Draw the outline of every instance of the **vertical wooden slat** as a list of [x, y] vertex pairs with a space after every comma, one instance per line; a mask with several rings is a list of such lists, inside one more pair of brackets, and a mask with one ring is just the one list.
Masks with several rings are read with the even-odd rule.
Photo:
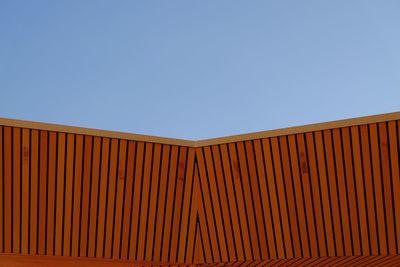
[[173, 222], [172, 219], [173, 213], [172, 215], [173, 209], [173, 200], [175, 196], [176, 174], [176, 170], [178, 166], [178, 153], [179, 147], [175, 146], [172, 146], [170, 167], [168, 177], [168, 184], [166, 204], [163, 240], [162, 252], [161, 261], [168, 261], [169, 257], [170, 235]]
[[[191, 195], [192, 194], [191, 198], [191, 202], [189, 203], [190, 207], [190, 212], [188, 220], [188, 225], [187, 240], [184, 262], [193, 262], [196, 253], [195, 249], [198, 250], [196, 246], [197, 238], [196, 240], [197, 230], [198, 216], [199, 198], [201, 197], [199, 191], [198, 171], [197, 166], [197, 162], [194, 162], [194, 167], [191, 180], [193, 184]], [[194, 158], [195, 149], [191, 149], [190, 154], [192, 150], [193, 158]]]
[[353, 157], [353, 162], [355, 183], [357, 199], [358, 204], [357, 209], [359, 213], [359, 229], [361, 237], [362, 250], [362, 254], [366, 255], [370, 253], [370, 243], [368, 229], [368, 223], [367, 216], [365, 195], [364, 184], [363, 169], [361, 155], [360, 151], [361, 151], [360, 145], [359, 130], [358, 126], [351, 126], [351, 134]]
[[334, 230], [335, 241], [336, 247], [336, 256], [343, 256], [345, 252], [344, 249], [344, 242], [342, 234], [341, 221], [339, 204], [338, 197], [336, 179], [335, 163], [334, 161], [333, 148], [332, 135], [330, 130], [323, 130], [323, 136], [325, 151], [325, 156], [327, 168], [328, 179], [328, 183], [332, 214]]
[[215, 185], [218, 191], [221, 205], [222, 219], [224, 223], [225, 227], [224, 229], [226, 234], [227, 245], [229, 261], [233, 261], [236, 260], [236, 251], [235, 247], [234, 234], [232, 229], [231, 218], [231, 211], [229, 207], [226, 187], [225, 184], [225, 178], [222, 171], [221, 159], [219, 151], [218, 146], [212, 146], [209, 151], [205, 146], [205, 154], [207, 165], [210, 166], [210, 171], [212, 168], [212, 173], [216, 172], [215, 173], [216, 184]]
[[129, 248], [129, 252], [128, 259], [136, 259], [136, 249], [138, 238], [139, 211], [140, 206], [142, 181], [142, 174], [144, 158], [144, 150], [145, 144], [142, 142], [138, 142], [137, 145], [136, 161], [134, 181], [133, 203], [132, 206], [132, 216], [130, 237]]
[[170, 153], [170, 145], [164, 145], [163, 150], [161, 170], [160, 181], [159, 192], [157, 202], [158, 200], [158, 209], [156, 215], [156, 224], [154, 244], [153, 255], [153, 260], [158, 262], [161, 258], [162, 240], [164, 222], [165, 210], [166, 202], [165, 204], [166, 196], [167, 192], [168, 172]]
[[253, 259], [252, 250], [250, 236], [247, 219], [246, 212], [244, 196], [242, 189], [240, 174], [239, 164], [238, 162], [236, 148], [234, 142], [227, 145], [229, 150], [230, 163], [232, 174], [233, 183], [234, 187], [233, 187], [237, 201], [237, 205], [238, 213], [240, 221], [240, 225], [242, 237], [243, 246], [245, 254], [245, 259]]
[[102, 141], [101, 167], [100, 174], [99, 202], [98, 205], [98, 216], [96, 246], [96, 257], [102, 258], [104, 254], [104, 240], [106, 212], [107, 198], [108, 174], [109, 163], [110, 145], [110, 138], [103, 138]]
[[[279, 141], [279, 145], [281, 153], [281, 160], [283, 175], [284, 184], [287, 195], [288, 210], [290, 222], [290, 226], [293, 245], [293, 250], [294, 252], [293, 257], [301, 257], [301, 246], [299, 237], [299, 233], [297, 215], [297, 207], [293, 188], [290, 162], [288, 152], [287, 136], [282, 136], [278, 139]], [[251, 158], [248, 159], [251, 161]]]
[[[390, 161], [392, 180], [392, 184], [394, 204], [394, 208], [395, 212], [394, 216], [395, 220], [396, 237], [397, 245], [399, 246], [400, 242], [400, 200], [399, 202], [400, 196], [400, 182], [399, 159], [399, 143], [397, 135], [397, 128], [396, 124], [400, 124], [400, 122], [392, 121], [388, 123], [389, 140], [390, 154]], [[399, 247], [397, 248], [397, 253], [399, 253]]]
[[65, 201], [64, 196], [65, 182], [66, 184], [65, 177], [65, 169], [66, 147], [66, 133], [58, 133], [58, 142], [57, 165], [57, 176], [56, 207], [56, 211], [55, 234], [55, 255], [60, 256], [62, 255], [63, 227], [64, 213], [63, 215], [64, 207], [64, 203]]
[[56, 156], [57, 148], [57, 132], [49, 132], [49, 142], [48, 147], [49, 145], [48, 166], [48, 189], [47, 212], [47, 226], [46, 255], [54, 255], [54, 246], [55, 220], [55, 216], [56, 194], [55, 196], [56, 188], [56, 166], [57, 160]]
[[265, 167], [263, 159], [263, 154], [260, 140], [254, 140], [254, 144], [255, 158], [257, 170], [258, 179], [260, 190], [261, 198], [260, 202], [263, 209], [264, 217], [264, 225], [266, 234], [268, 250], [268, 256], [265, 258], [271, 258], [273, 259], [277, 257], [276, 245], [275, 243], [273, 223], [271, 214], [271, 210], [270, 206], [271, 206], [269, 198], [269, 193], [267, 189], [267, 184], [266, 180]]
[[364, 179], [364, 184], [367, 203], [367, 210], [369, 226], [369, 235], [371, 247], [370, 253], [375, 255], [379, 253], [379, 242], [378, 238], [376, 216], [375, 217], [374, 191], [372, 178], [372, 174], [370, 158], [370, 149], [369, 140], [368, 125], [361, 125], [360, 127], [362, 159]]
[[87, 249], [88, 239], [87, 241], [88, 233], [89, 210], [90, 196], [91, 173], [92, 145], [92, 136], [85, 136], [84, 154], [83, 165], [83, 179], [82, 184], [83, 182], [81, 210], [80, 229], [80, 235], [79, 256], [87, 256]]
[[37, 229], [38, 221], [37, 223], [38, 215], [38, 170], [39, 136], [39, 130], [32, 130], [31, 133], [31, 155], [30, 153], [31, 158], [30, 175], [31, 180], [30, 189], [30, 235], [29, 254], [37, 254]]
[[170, 248], [169, 255], [169, 261], [175, 261], [177, 255], [179, 238], [178, 236], [181, 229], [180, 227], [183, 204], [184, 188], [186, 182], [184, 178], [187, 164], [187, 156], [188, 152], [186, 147], [181, 147], [180, 150], [178, 167], [177, 172], [176, 184], [173, 217], [173, 224], [171, 232]]
[[159, 192], [159, 188], [161, 163], [161, 159], [162, 149], [163, 145], [159, 144], [154, 144], [154, 152], [152, 168], [152, 177], [151, 179], [152, 183], [150, 195], [150, 199], [148, 221], [148, 225], [146, 239], [146, 249], [145, 260], [152, 260], [152, 254], [154, 246], [155, 227], [156, 223], [156, 217], [158, 205], [158, 201], [157, 197]]
[[[201, 261], [210, 263], [216, 261], [215, 254], [218, 253], [215, 249], [215, 243], [216, 235], [212, 236], [209, 231], [210, 227], [209, 226], [211, 222], [208, 220], [208, 216], [205, 210], [206, 201], [204, 197], [205, 193], [202, 189], [201, 185], [201, 181], [200, 166], [198, 165], [195, 171], [195, 182], [194, 186], [197, 189], [194, 196], [197, 200], [198, 221], [196, 227], [196, 240], [194, 250], [194, 261]], [[201, 240], [201, 246], [199, 245]]]
[[342, 221], [342, 231], [344, 238], [345, 255], [353, 255], [353, 241], [352, 234], [350, 230], [350, 225], [347, 201], [347, 197], [346, 192], [347, 191], [345, 178], [344, 167], [342, 152], [342, 144], [340, 132], [340, 129], [336, 128], [338, 129], [333, 129], [333, 136], [334, 150], [336, 169], [336, 175], [338, 187], [340, 208], [340, 212]]
[[386, 123], [379, 123], [379, 143], [381, 164], [383, 193], [386, 223], [387, 234], [388, 250], [388, 254], [392, 254], [396, 253], [396, 236], [394, 219], [392, 193], [392, 179], [390, 171], [389, 145], [387, 128]]
[[65, 191], [64, 222], [63, 251], [63, 255], [67, 256], [71, 256], [71, 238], [72, 222], [73, 188], [74, 166], [75, 144], [75, 134], [67, 134], [67, 151], [65, 171], [66, 176], [65, 177]]
[[13, 248], [12, 247], [12, 233], [13, 235], [12, 227], [12, 223], [13, 218], [12, 213], [12, 206], [13, 202], [12, 197], [12, 189], [13, 191], [12, 184], [12, 127], [4, 127], [4, 154], [3, 158], [4, 164], [3, 169], [4, 167], [4, 253], [12, 253]]
[[76, 135], [75, 152], [74, 172], [73, 187], [73, 196], [72, 219], [72, 240], [71, 255], [75, 257], [79, 255], [79, 240], [80, 236], [79, 234], [80, 230], [81, 210], [82, 183], [83, 163], [84, 141], [84, 135]]
[[279, 206], [275, 183], [274, 175], [274, 171], [272, 163], [272, 158], [270, 146], [270, 139], [262, 139], [262, 145], [264, 156], [264, 161], [266, 168], [266, 174], [267, 184], [270, 195], [272, 214], [274, 224], [274, 228], [277, 247], [277, 252], [278, 258], [284, 258], [286, 253], [285, 251], [285, 247], [283, 234], [283, 230], [281, 224], [281, 218], [279, 210]]
[[312, 187], [312, 191], [314, 202], [314, 212], [316, 224], [316, 228], [319, 247], [319, 257], [327, 256], [327, 249], [325, 233], [324, 222], [321, 199], [319, 175], [318, 174], [317, 163], [315, 153], [315, 147], [313, 133], [306, 133], [306, 140], [307, 154], [309, 163], [310, 179]]
[[213, 212], [215, 219], [217, 234], [216, 238], [218, 239], [219, 247], [221, 253], [220, 258], [221, 256], [221, 261], [229, 261], [227, 243], [225, 233], [225, 228], [223, 219], [222, 215], [220, 198], [218, 190], [216, 183], [216, 179], [215, 174], [213, 163], [211, 157], [211, 152], [210, 147], [205, 147], [202, 154], [203, 154], [202, 162], [205, 169], [205, 174], [208, 179], [207, 187], [208, 187], [210, 194], [210, 200], [212, 204]]
[[91, 177], [90, 205], [89, 210], [89, 226], [88, 232], [89, 230], [88, 239], [88, 257], [94, 257], [96, 249], [96, 236], [97, 216], [98, 212], [97, 208], [99, 200], [99, 195], [100, 173], [100, 167], [101, 147], [102, 139], [99, 137], [94, 137], [93, 144], [92, 164]]
[[345, 168], [346, 178], [346, 182], [345, 186], [346, 186], [348, 192], [349, 212], [351, 225], [351, 229], [353, 244], [353, 255], [361, 255], [361, 249], [363, 244], [360, 243], [360, 234], [359, 230], [360, 228], [358, 220], [358, 216], [357, 199], [357, 195], [355, 190], [353, 173], [354, 173], [352, 154], [350, 141], [350, 131], [348, 127], [341, 129], [342, 133], [342, 141], [343, 151], [344, 159], [343, 157]]
[[120, 255], [121, 228], [122, 224], [123, 209], [124, 195], [126, 176], [126, 166], [127, 144], [127, 140], [120, 140], [119, 154], [119, 158], [117, 170], [117, 190], [115, 210], [114, 236], [113, 240], [112, 257], [114, 259], [119, 259]]
[[297, 134], [298, 152], [298, 157], [300, 161], [300, 169], [302, 182], [302, 186], [303, 194], [305, 202], [305, 206], [307, 217], [308, 229], [311, 254], [312, 257], [315, 257], [319, 255], [318, 235], [315, 223], [313, 201], [314, 203], [313, 196], [311, 186], [315, 186], [310, 184], [309, 163], [307, 158], [307, 154], [304, 134]]
[[130, 141], [129, 140], [128, 144], [127, 167], [125, 181], [126, 179], [125, 186], [124, 208], [123, 215], [122, 236], [120, 252], [120, 256], [122, 260], [126, 260], [128, 256], [128, 250], [129, 234], [131, 215], [132, 211], [131, 207], [132, 201], [133, 187], [135, 166], [135, 162], [136, 142]]
[[3, 156], [4, 152], [3, 147], [3, 126], [0, 126], [0, 252], [3, 253], [4, 251], [4, 245], [3, 247], [4, 241], [4, 230], [3, 225], [4, 213], [3, 209], [4, 201], [3, 203], [4, 195], [3, 184], [4, 180], [3, 169]]
[[310, 257], [310, 250], [308, 234], [308, 227], [306, 218], [306, 214], [304, 204], [303, 192], [302, 187], [302, 181], [300, 173], [298, 154], [296, 142], [296, 135], [289, 135], [288, 137], [290, 158], [291, 163], [293, 180], [295, 199], [296, 205], [297, 207], [298, 221], [300, 232], [302, 252], [302, 257]]
[[40, 133], [40, 146], [39, 169], [39, 205], [38, 210], [39, 208], [38, 229], [38, 254], [44, 255], [46, 252], [46, 232], [47, 216], [46, 212], [47, 202], [47, 193], [48, 175], [47, 170], [48, 148], [48, 132], [41, 130]]
[[150, 187], [152, 183], [151, 176], [151, 172], [153, 148], [153, 143], [147, 143], [146, 146], [145, 158], [143, 175], [141, 204], [139, 218], [139, 228], [137, 249], [136, 260], [144, 260], [146, 244], [146, 238], [147, 230], [146, 228], [147, 224], [148, 208]]
[[386, 213], [383, 196], [383, 192], [381, 171], [380, 156], [379, 150], [378, 131], [376, 123], [369, 125], [370, 134], [371, 154], [373, 177], [374, 197], [376, 208], [377, 221], [378, 229], [379, 245], [380, 253], [384, 254], [388, 253], [387, 241], [386, 222]]
[[106, 219], [105, 245], [104, 252], [104, 258], [111, 258], [112, 254], [112, 250], [114, 219], [115, 195], [116, 181], [118, 158], [118, 151], [119, 139], [111, 139], [110, 166], [108, 176], [108, 185]]
[[13, 169], [12, 173], [13, 185], [13, 234], [12, 239], [13, 237], [13, 253], [20, 253], [20, 232], [21, 228], [20, 221], [22, 211], [21, 208], [21, 128], [13, 128], [13, 153], [12, 151], [13, 157]]
[[260, 247], [258, 237], [258, 231], [256, 222], [252, 192], [251, 187], [249, 180], [249, 177], [246, 157], [245, 150], [243, 142], [238, 142], [237, 145], [238, 158], [238, 162], [240, 167], [240, 173], [243, 189], [248, 221], [250, 233], [250, 237], [252, 248], [253, 259], [256, 258], [256, 259], [260, 258]]
[[[227, 196], [230, 212], [231, 210], [230, 216], [231, 216], [233, 232], [234, 236], [237, 258], [236, 260], [245, 260], [245, 254], [243, 246], [241, 228], [241, 223], [238, 212], [238, 205], [236, 201], [235, 191], [233, 178], [231, 170], [228, 148], [226, 144], [222, 144], [219, 148], [220, 148], [220, 154], [223, 173], [225, 177]], [[216, 156], [219, 154], [215, 154]]]

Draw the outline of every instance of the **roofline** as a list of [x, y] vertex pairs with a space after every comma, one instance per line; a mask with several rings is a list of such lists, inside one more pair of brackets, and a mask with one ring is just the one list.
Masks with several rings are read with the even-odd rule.
[[4, 118], [0, 118], [0, 125], [32, 129], [53, 131], [78, 134], [130, 140], [173, 145], [192, 147], [200, 147], [244, 141], [286, 135], [325, 130], [344, 127], [354, 126], [371, 123], [375, 123], [396, 120], [400, 120], [400, 112], [394, 112], [376, 115], [359, 117], [332, 121], [285, 128], [256, 132], [222, 137], [200, 140], [190, 140], [170, 138], [130, 133], [115, 131], [104, 130], [56, 124], [13, 119]]

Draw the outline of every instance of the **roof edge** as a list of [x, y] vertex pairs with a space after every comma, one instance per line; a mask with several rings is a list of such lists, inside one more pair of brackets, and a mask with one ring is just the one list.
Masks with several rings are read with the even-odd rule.
[[24, 120], [13, 119], [3, 118], [0, 117], [0, 125], [7, 126], [25, 128], [31, 129], [44, 130], [76, 134], [89, 135], [103, 137], [124, 139], [128, 140], [137, 141], [174, 145], [192, 147], [196, 147], [196, 142], [191, 140], [179, 139], [163, 137], [130, 133], [124, 132], [106, 130], [102, 130], [93, 128], [89, 128], [49, 123], [39, 122]]
[[391, 112], [382, 114], [359, 117], [305, 125], [257, 132], [229, 136], [213, 138], [195, 141], [191, 140], [180, 139], [138, 134], [123, 132], [73, 126], [24, 120], [1, 118], [0, 116], [0, 125], [32, 129], [54, 131], [68, 133], [105, 137], [112, 138], [117, 138], [130, 140], [173, 145], [192, 147], [200, 147], [237, 142], [286, 135], [310, 132], [344, 127], [355, 126], [365, 124], [396, 120], [400, 120], [400, 112]]
[[365, 124], [382, 122], [396, 120], [400, 120], [400, 112], [393, 112], [389, 113], [385, 113], [381, 114], [358, 117], [347, 119], [343, 119], [325, 122], [290, 127], [270, 130], [250, 133], [229, 136], [202, 140], [196, 142], [196, 146], [200, 147], [221, 144], [244, 141], [272, 137], [310, 132], [353, 126], [361, 125]]

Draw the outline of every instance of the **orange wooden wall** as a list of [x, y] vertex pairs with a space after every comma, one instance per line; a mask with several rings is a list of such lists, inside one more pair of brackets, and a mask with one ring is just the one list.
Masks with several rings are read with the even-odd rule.
[[311, 131], [202, 146], [173, 145], [109, 137], [0, 125], [0, 253], [56, 255], [169, 262], [224, 262], [240, 260], [362, 255], [386, 255], [399, 253], [400, 233], [400, 185], [399, 168], [400, 120], [390, 120], [380, 122]]

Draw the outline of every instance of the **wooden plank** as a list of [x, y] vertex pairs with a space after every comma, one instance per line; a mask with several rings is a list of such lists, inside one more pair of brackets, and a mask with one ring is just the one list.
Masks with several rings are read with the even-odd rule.
[[[400, 182], [399, 159], [399, 145], [397, 129], [398, 126], [395, 124], [400, 124], [400, 122], [393, 121], [388, 123], [389, 140], [390, 154], [390, 161], [392, 180], [392, 184], [394, 203], [394, 208], [395, 212], [394, 216], [395, 220], [396, 238], [397, 245], [399, 246], [400, 242], [400, 201], [398, 201], [400, 198]], [[397, 253], [399, 253], [399, 249], [397, 246]]]
[[369, 127], [370, 138], [371, 150], [371, 159], [373, 174], [374, 200], [375, 200], [377, 220], [378, 231], [379, 243], [379, 250], [382, 255], [388, 253], [387, 241], [386, 222], [385, 208], [383, 197], [382, 182], [382, 178], [380, 170], [381, 169], [379, 148], [378, 133], [377, 124], [370, 124]]
[[161, 144], [154, 144], [154, 151], [152, 169], [152, 179], [151, 177], [152, 184], [151, 188], [150, 197], [147, 233], [146, 240], [146, 248], [145, 260], [152, 260], [152, 256], [154, 245], [155, 230], [156, 222], [156, 218], [158, 206], [158, 201], [157, 197], [159, 192], [160, 174], [161, 164], [161, 159], [163, 147]]
[[48, 174], [47, 170], [48, 148], [48, 131], [40, 131], [39, 164], [39, 205], [38, 210], [39, 208], [38, 229], [38, 254], [42, 255], [46, 255], [46, 230], [47, 216], [46, 212], [47, 200], [47, 194]]
[[105, 236], [104, 238], [105, 228], [106, 213], [107, 201], [107, 193], [108, 179], [109, 167], [110, 147], [111, 149], [110, 143], [110, 139], [106, 138], [103, 138], [102, 141], [100, 172], [100, 181], [99, 196], [98, 211], [98, 215], [96, 249], [96, 257], [103, 258], [104, 252], [104, 245]]
[[12, 239], [13, 247], [13, 253], [20, 253], [20, 240], [21, 222], [20, 220], [22, 211], [21, 208], [21, 128], [13, 128], [13, 145], [12, 143], [13, 165], [12, 175], [13, 183], [13, 227], [12, 225], [13, 233]]
[[332, 212], [333, 223], [336, 248], [336, 255], [341, 256], [345, 255], [344, 246], [344, 242], [342, 234], [341, 222], [340, 213], [338, 191], [337, 193], [336, 174], [335, 165], [333, 151], [332, 135], [331, 131], [323, 131], [323, 136], [325, 152], [325, 157], [327, 169], [328, 179], [328, 183], [330, 199], [330, 203]]
[[151, 178], [152, 160], [153, 148], [153, 144], [146, 144], [145, 155], [144, 168], [142, 180], [142, 192], [140, 212], [139, 219], [137, 251], [136, 255], [135, 260], [144, 260], [146, 244], [147, 225], [148, 213], [150, 194], [150, 187], [152, 183]]
[[268, 250], [268, 255], [264, 258], [271, 258], [273, 259], [277, 257], [277, 253], [276, 249], [274, 229], [271, 213], [271, 206], [269, 198], [269, 191], [267, 190], [267, 186], [264, 161], [263, 153], [260, 140], [254, 140], [254, 146], [255, 158], [257, 170], [257, 175], [259, 183], [261, 198], [260, 202], [262, 207], [265, 221], [264, 224], [267, 242]]
[[245, 259], [253, 259], [252, 250], [250, 236], [248, 224], [246, 217], [246, 212], [243, 189], [241, 182], [239, 165], [237, 157], [236, 146], [232, 143], [228, 144], [230, 163], [233, 183], [234, 187], [233, 188], [237, 202], [237, 206], [240, 223], [242, 238], [243, 246], [245, 255]]
[[270, 139], [262, 139], [262, 145], [264, 156], [264, 163], [266, 167], [266, 174], [268, 190], [270, 195], [271, 207], [276, 241], [277, 251], [278, 258], [284, 258], [286, 254], [283, 234], [283, 230], [281, 226], [281, 219], [280, 215], [278, 199], [278, 195], [276, 191], [276, 188], [274, 176], [274, 171], [272, 163], [272, 159]]
[[57, 133], [53, 132], [49, 132], [49, 142], [48, 147], [49, 145], [48, 164], [48, 189], [47, 212], [47, 227], [46, 253], [48, 255], [54, 255], [55, 249], [54, 245], [55, 233], [55, 212], [56, 194], [55, 196], [56, 190], [56, 173], [57, 153], [56, 155], [57, 149]]
[[117, 176], [116, 178], [117, 172], [118, 157], [119, 139], [112, 139], [111, 142], [110, 160], [109, 164], [108, 181], [107, 205], [106, 216], [106, 226], [105, 239], [104, 258], [112, 258], [112, 243], [113, 237], [114, 219], [114, 215], [115, 199]]
[[4, 154], [3, 158], [4, 164], [3, 169], [4, 167], [4, 229], [4, 253], [13, 253], [12, 240], [12, 233], [13, 235], [12, 226], [13, 222], [12, 211], [12, 206], [13, 202], [12, 197], [12, 179], [12, 128], [8, 127], [4, 127]]
[[125, 261], [128, 257], [128, 248], [129, 236], [130, 224], [132, 209], [131, 210], [132, 204], [132, 198], [134, 177], [135, 166], [136, 146], [136, 142], [130, 141], [129, 140], [128, 144], [127, 167], [125, 180], [126, 179], [124, 198], [123, 224], [122, 229], [122, 236], [120, 252], [120, 258]]
[[165, 202], [167, 191], [168, 174], [169, 162], [171, 151], [171, 147], [168, 145], [164, 145], [163, 148], [162, 162], [161, 167], [160, 182], [158, 198], [159, 207], [156, 216], [156, 224], [154, 244], [153, 260], [158, 261], [161, 259], [161, 253], [163, 237], [164, 218], [165, 214], [165, 210], [166, 202]]
[[120, 140], [119, 149], [117, 176], [117, 191], [115, 209], [115, 213], [114, 234], [112, 250], [112, 259], [120, 259], [120, 250], [121, 232], [123, 216], [123, 211], [124, 195], [126, 179], [126, 166], [127, 144], [127, 140]]
[[346, 177], [346, 184], [345, 184], [348, 193], [349, 211], [351, 225], [351, 229], [353, 244], [353, 255], [360, 255], [362, 250], [362, 245], [360, 242], [360, 228], [358, 220], [359, 214], [357, 199], [357, 195], [355, 189], [353, 172], [354, 173], [352, 152], [350, 134], [350, 129], [348, 128], [341, 129], [342, 137], [343, 154], [344, 156], [343, 161], [344, 161]]
[[203, 150], [203, 162], [208, 180], [208, 188], [210, 192], [210, 199], [212, 203], [213, 213], [215, 217], [216, 228], [218, 236], [219, 247], [221, 252], [221, 261], [229, 261], [227, 242], [227, 237], [225, 234], [226, 225], [225, 227], [225, 221], [222, 215], [220, 195], [217, 185], [213, 161], [212, 160], [212, 156], [210, 147], [204, 147]]
[[301, 257], [302, 252], [301, 250], [301, 246], [299, 234], [297, 215], [297, 204], [295, 200], [294, 190], [293, 189], [292, 176], [290, 162], [289, 154], [288, 150], [287, 137], [283, 136], [278, 138], [281, 157], [281, 161], [282, 167], [284, 184], [286, 193], [286, 197], [288, 205], [288, 213], [289, 217], [291, 234], [292, 238], [293, 246], [293, 256], [297, 258], [297, 257]]
[[3, 186], [4, 182], [3, 163], [3, 156], [4, 152], [3, 145], [3, 128], [4, 127], [0, 126], [0, 252], [3, 253], [4, 251], [4, 247], [3, 245], [4, 241], [4, 237], [3, 233], [4, 229], [3, 225], [4, 215], [3, 207], [4, 203], [4, 190]]
[[173, 213], [172, 215], [173, 209], [173, 200], [175, 196], [176, 175], [176, 171], [178, 166], [178, 153], [179, 147], [175, 146], [172, 146], [171, 153], [170, 165], [168, 177], [168, 181], [167, 198], [165, 199], [166, 203], [165, 212], [164, 228], [163, 239], [163, 243], [161, 253], [161, 261], [168, 261], [169, 257], [170, 237], [171, 227], [173, 223], [172, 219]]
[[364, 196], [365, 194], [364, 183], [363, 168], [362, 164], [359, 132], [359, 128], [354, 126], [351, 129], [351, 134], [353, 157], [353, 163], [355, 183], [356, 190], [357, 196], [357, 201], [358, 205], [357, 208], [359, 216], [359, 227], [361, 238], [362, 250], [362, 254], [366, 255], [370, 253], [370, 246], [368, 228], [368, 222], [366, 210], [366, 200]]
[[131, 226], [129, 252], [128, 259], [136, 259], [136, 250], [138, 238], [139, 211], [140, 207], [141, 196], [142, 178], [142, 174], [144, 158], [144, 150], [145, 144], [142, 142], [138, 142], [137, 144], [136, 161], [134, 181], [133, 203], [132, 206], [132, 213], [131, 218], [132, 216]]
[[219, 198], [221, 206], [222, 217], [225, 227], [224, 226], [225, 235], [227, 242], [228, 259], [231, 261], [236, 260], [236, 250], [235, 246], [234, 233], [232, 228], [231, 219], [231, 211], [228, 202], [227, 189], [226, 191], [225, 180], [221, 159], [221, 157], [218, 146], [212, 146], [209, 150], [206, 146], [204, 149], [207, 166], [211, 166], [210, 167], [211, 174], [215, 172], [215, 186], [219, 193]]
[[93, 140], [92, 166], [91, 175], [91, 186], [90, 199], [89, 222], [88, 249], [88, 257], [95, 257], [96, 247], [96, 235], [97, 217], [98, 211], [97, 207], [99, 202], [100, 172], [100, 161], [102, 150], [101, 151], [102, 143], [102, 139], [99, 137], [94, 137]]
[[31, 167], [30, 176], [31, 180], [30, 189], [30, 235], [29, 254], [37, 254], [37, 238], [38, 215], [37, 217], [38, 211], [38, 175], [39, 141], [39, 131], [35, 130], [31, 130]]
[[[232, 226], [235, 244], [236, 256], [236, 260], [245, 260], [245, 254], [242, 240], [241, 225], [241, 221], [239, 217], [238, 206], [235, 193], [234, 184], [231, 168], [229, 154], [227, 145], [224, 144], [219, 147], [222, 164], [223, 174], [225, 179], [227, 196], [230, 212], [230, 217], [232, 221]], [[219, 154], [215, 154], [216, 156]]]
[[170, 246], [169, 257], [168, 261], [172, 261], [172, 262], [176, 261], [177, 254], [178, 250], [179, 234], [181, 230], [181, 218], [182, 214], [185, 178], [185, 172], [187, 167], [187, 163], [188, 149], [185, 147], [180, 147], [179, 160], [177, 172], [175, 195], [173, 214], [173, 223], [171, 233]]
[[75, 142], [75, 156], [74, 167], [73, 190], [73, 195], [72, 218], [72, 225], [71, 256], [75, 256], [75, 257], [79, 255], [79, 245], [80, 239], [79, 241], [80, 236], [79, 234], [80, 230], [81, 210], [82, 188], [83, 161], [84, 145], [84, 136], [77, 134]]
[[379, 142], [381, 165], [382, 182], [383, 190], [383, 197], [385, 209], [386, 226], [388, 247], [388, 254], [395, 254], [397, 249], [396, 248], [396, 237], [394, 217], [394, 211], [392, 195], [392, 179], [391, 175], [390, 168], [389, 147], [387, 127], [386, 123], [378, 123], [379, 133]]
[[83, 167], [83, 178], [82, 182], [83, 186], [82, 193], [81, 216], [80, 223], [80, 239], [79, 252], [79, 256], [87, 256], [88, 242], [88, 232], [89, 214], [90, 192], [91, 181], [92, 149], [92, 143], [93, 138], [90, 136], [85, 136], [84, 150]]
[[344, 237], [344, 243], [345, 255], [353, 255], [353, 243], [352, 234], [350, 228], [349, 214], [347, 202], [347, 197], [346, 193], [347, 191], [345, 177], [343, 160], [342, 151], [342, 142], [340, 133], [340, 129], [333, 129], [332, 131], [334, 147], [334, 151], [336, 168], [336, 175], [338, 187], [340, 208], [342, 227], [342, 233]]
[[313, 203], [313, 196], [311, 187], [310, 183], [309, 162], [308, 163], [307, 153], [304, 134], [297, 135], [298, 151], [298, 157], [300, 161], [300, 168], [302, 183], [303, 197], [304, 197], [307, 220], [309, 239], [311, 252], [311, 256], [315, 257], [319, 255], [319, 248], [317, 235], [317, 231], [315, 223]]
[[75, 135], [69, 134], [67, 136], [66, 154], [65, 171], [65, 189], [64, 210], [63, 243], [62, 248], [63, 246], [63, 255], [70, 256], [71, 254], [71, 243], [72, 221], [72, 216], [73, 194], [73, 190], [74, 168], [75, 142]]
[[309, 244], [308, 231], [308, 227], [306, 218], [306, 214], [304, 204], [303, 192], [302, 187], [302, 181], [300, 173], [297, 145], [296, 136], [291, 134], [288, 138], [289, 147], [290, 159], [292, 170], [293, 181], [295, 200], [297, 209], [298, 221], [298, 226], [300, 231], [300, 235], [302, 251], [302, 257], [310, 257], [310, 252], [311, 250]]
[[375, 219], [374, 189], [373, 186], [371, 165], [370, 158], [370, 149], [369, 140], [368, 125], [361, 125], [360, 128], [361, 142], [362, 160], [363, 166], [364, 182], [365, 192], [367, 203], [367, 211], [369, 227], [369, 234], [371, 250], [370, 253], [374, 255], [379, 254], [379, 248], [377, 228], [377, 223]]
[[252, 249], [253, 259], [256, 258], [256, 259], [260, 258], [260, 246], [258, 238], [258, 231], [255, 216], [254, 206], [252, 192], [251, 183], [250, 185], [247, 163], [247, 159], [246, 157], [244, 143], [242, 142], [237, 143], [238, 160], [244, 196], [247, 213], [248, 225], [249, 225], [250, 237]]
[[[197, 228], [198, 226], [198, 217], [199, 199], [201, 196], [199, 190], [198, 171], [197, 162], [194, 162], [194, 167], [192, 175], [192, 181], [193, 185], [191, 193], [192, 194], [191, 198], [191, 202], [189, 203], [190, 207], [190, 211], [189, 217], [187, 237], [186, 250], [184, 254], [184, 260], [181, 262], [193, 262], [196, 258], [196, 252], [200, 252], [197, 246], [196, 248], [196, 243], [199, 239], [195, 237], [199, 232]], [[195, 149], [189, 149], [189, 153], [193, 152], [193, 157], [195, 157], [194, 152], [195, 154]]]
[[65, 167], [66, 151], [66, 133], [58, 133], [57, 169], [57, 176], [56, 207], [56, 211], [55, 234], [55, 250], [54, 254], [61, 257], [63, 250], [62, 251], [63, 242], [63, 226], [64, 216], [63, 212], [65, 199], [64, 198], [64, 192], [66, 180], [65, 179], [65, 173], [66, 165]]

